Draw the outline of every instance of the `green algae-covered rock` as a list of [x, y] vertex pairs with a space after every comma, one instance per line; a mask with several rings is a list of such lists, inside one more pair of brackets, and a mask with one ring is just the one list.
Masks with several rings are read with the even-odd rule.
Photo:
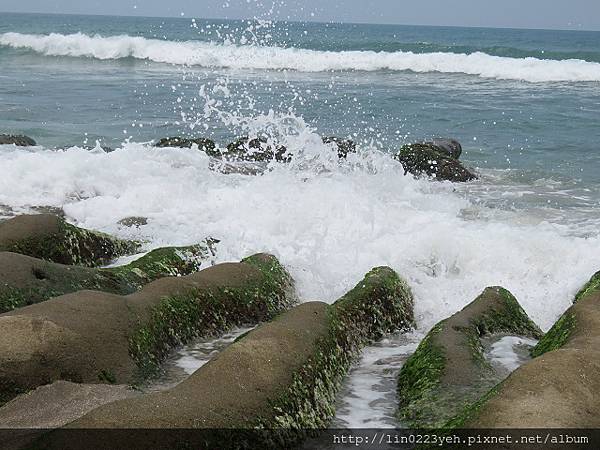
[[463, 166], [461, 162], [452, 156], [446, 151], [431, 143], [418, 143], [403, 146], [399, 152], [393, 157], [403, 165], [405, 173], [410, 173], [416, 176], [425, 175], [441, 181], [464, 182], [478, 179], [475, 174]]
[[452, 425], [487, 392], [500, 381], [501, 377], [486, 360], [483, 353], [482, 337], [496, 333], [508, 333], [516, 335], [537, 338], [541, 337], [541, 331], [529, 318], [510, 292], [500, 287], [489, 287], [478, 298], [458, 313], [436, 325], [423, 340], [415, 352], [406, 362], [402, 368], [398, 377], [398, 388], [399, 404], [398, 417], [401, 422], [415, 428], [438, 428]]
[[247, 161], [258, 162], [275, 160], [281, 162], [290, 162], [290, 157], [285, 146], [279, 145], [272, 145], [264, 136], [254, 138], [242, 137], [227, 145], [226, 150], [208, 155], [221, 158], [231, 161]]
[[203, 243], [187, 247], [173, 247], [156, 249], [138, 259], [124, 266], [104, 269], [99, 269], [76, 266], [67, 266], [9, 252], [0, 252], [0, 313], [44, 301], [54, 297], [82, 290], [95, 290], [124, 295], [131, 294], [146, 284], [161, 277], [187, 275], [200, 270], [201, 265], [212, 255], [214, 240], [210, 239]]
[[494, 388], [463, 421], [468, 428], [562, 428], [596, 429], [600, 427], [600, 383], [600, 310], [600, 290], [597, 273], [579, 293], [573, 306], [568, 309], [532, 351], [534, 359], [517, 369], [502, 383]]
[[[405, 282], [390, 268], [377, 268], [372, 271], [351, 291], [331, 306], [321, 302], [304, 303], [250, 332], [227, 348], [183, 382], [171, 390], [105, 405], [70, 424], [68, 428], [199, 428], [212, 430], [211, 434], [203, 433], [200, 442], [193, 442], [194, 448], [290, 448], [304, 437], [307, 430], [326, 427], [334, 413], [335, 397], [344, 376], [363, 346], [392, 331], [410, 328], [413, 322], [412, 295]], [[69, 448], [68, 435], [58, 434], [44, 439], [49, 448]], [[164, 434], [160, 444], [165, 448], [176, 448], [186, 436]], [[257, 260], [260, 267], [277, 275], [279, 268], [263, 260]]]
[[333, 136], [327, 136], [322, 138], [323, 144], [334, 144], [336, 150], [340, 159], [345, 159], [351, 153], [356, 153], [356, 146], [355, 142], [349, 139], [345, 139]]
[[[122, 296], [96, 291], [78, 291], [0, 315], [0, 397], [8, 398], [18, 392], [25, 392], [38, 386], [60, 380], [91, 383], [100, 382], [127, 384], [139, 382], [157, 371], [163, 359], [174, 346], [183, 344], [193, 337], [217, 335], [234, 326], [267, 320], [289, 307], [297, 301], [292, 278], [273, 256], [260, 254], [239, 263], [219, 264], [187, 276], [161, 278], [148, 284], [133, 294]], [[52, 330], [55, 341], [50, 344], [44, 339], [44, 329]], [[39, 350], [27, 345], [29, 341], [40, 342]]]
[[156, 142], [154, 146], [161, 148], [169, 147], [174, 148], [190, 148], [194, 145], [198, 146], [199, 150], [204, 151], [208, 153], [215, 150], [216, 146], [214, 141], [204, 138], [194, 138], [172, 137], [167, 138], [163, 138]]
[[95, 267], [107, 264], [114, 259], [120, 256], [134, 253], [139, 247], [139, 243], [121, 240], [99, 232], [83, 229], [70, 224], [58, 216], [47, 214], [22, 215], [0, 223], [0, 251], [5, 251], [17, 253], [66, 265], [79, 265], [89, 267]]

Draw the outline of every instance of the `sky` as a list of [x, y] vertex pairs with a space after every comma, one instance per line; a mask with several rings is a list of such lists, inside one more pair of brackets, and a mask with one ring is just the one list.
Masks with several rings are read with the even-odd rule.
[[391, 0], [192, 0], [18, 0], [0, 0], [0, 12], [15, 12], [161, 16], [180, 16], [202, 18], [261, 18], [304, 21], [408, 24], [413, 25], [433, 25], [564, 29], [577, 29], [600, 30], [600, 0]]

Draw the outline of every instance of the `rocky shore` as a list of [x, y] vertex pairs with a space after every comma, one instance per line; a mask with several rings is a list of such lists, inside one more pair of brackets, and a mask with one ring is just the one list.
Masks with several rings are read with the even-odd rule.
[[[412, 292], [407, 281], [390, 267], [375, 267], [347, 293], [332, 304], [298, 298], [293, 277], [275, 256], [264, 253], [250, 255], [238, 262], [212, 264], [220, 242], [209, 236], [192, 246], [160, 248], [141, 254], [145, 244], [78, 227], [59, 214], [19, 215], [0, 223], [0, 428], [21, 429], [8, 448], [76, 449], [81, 444], [71, 438], [73, 431], [115, 429], [182, 430], [160, 436], [160, 448], [292, 448], [331, 424], [340, 387], [364, 348], [394, 333], [406, 333], [415, 327]], [[519, 428], [600, 428], [600, 271], [575, 296], [573, 304], [545, 335], [528, 316], [515, 297], [501, 286], [483, 287], [482, 293], [459, 312], [433, 326], [399, 371], [396, 390], [398, 427], [443, 430]], [[407, 174], [439, 181], [469, 182], [478, 176], [460, 162], [462, 147], [454, 139], [409, 144], [393, 155]], [[180, 383], [158, 392], [144, 392], [143, 385], [160, 374], [166, 360], [178, 348], [198, 338], [215, 338], [239, 326], [254, 326]], [[242, 137], [222, 149], [209, 139], [174, 137], [157, 141], [156, 148], [179, 147], [202, 152], [224, 163], [288, 163], [295, 157], [284, 147], [263, 137]], [[536, 344], [524, 348], [526, 362], [516, 369], [498, 365], [489, 349], [505, 338]], [[351, 158], [358, 150], [352, 140], [324, 136], [335, 160]], [[120, 434], [113, 448], [138, 448], [139, 434]], [[27, 137], [0, 135], [0, 143], [23, 146], [36, 144]], [[118, 222], [122, 227], [137, 227], [147, 219], [131, 216]], [[130, 257], [124, 265], [113, 264], [123, 256]], [[200, 442], [192, 430], [204, 430]]]

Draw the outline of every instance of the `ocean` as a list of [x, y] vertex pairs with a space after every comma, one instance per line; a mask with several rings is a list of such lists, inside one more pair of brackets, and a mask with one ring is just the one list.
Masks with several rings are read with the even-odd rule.
[[[31, 135], [40, 144], [32, 148], [0, 147], [0, 214], [7, 216], [42, 207], [61, 207], [69, 220], [79, 225], [145, 241], [147, 247], [190, 244], [211, 236], [221, 240], [216, 261], [232, 261], [263, 250], [274, 254], [292, 271], [303, 299], [333, 302], [374, 266], [389, 265], [407, 279], [415, 295], [418, 326], [422, 332], [470, 302], [488, 285], [501, 285], [511, 290], [534, 320], [546, 330], [569, 305], [575, 293], [600, 265], [600, 32], [273, 22], [268, 20], [234, 21], [0, 13], [0, 132]], [[224, 174], [210, 170], [207, 155], [189, 149], [153, 149], [151, 140], [174, 135], [212, 138], [223, 147], [238, 136], [263, 132], [283, 143], [296, 155], [290, 164], [275, 163], [264, 175]], [[480, 180], [462, 184], [412, 179], [390, 155], [405, 143], [436, 137], [454, 137], [463, 144], [463, 161], [480, 175]], [[350, 137], [358, 143], [358, 153], [341, 162], [322, 144], [320, 136]], [[128, 216], [147, 216], [149, 224], [131, 229], [117, 223]]]

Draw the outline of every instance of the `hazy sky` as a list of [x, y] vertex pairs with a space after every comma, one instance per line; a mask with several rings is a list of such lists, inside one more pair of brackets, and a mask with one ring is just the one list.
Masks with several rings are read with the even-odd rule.
[[248, 18], [257, 17], [277, 19], [380, 23], [506, 27], [581, 29], [600, 30], [600, 0], [395, 0], [181, 0], [0, 0], [0, 11], [95, 14], [158, 16], [180, 16], [182, 12], [187, 17], [220, 18]]

